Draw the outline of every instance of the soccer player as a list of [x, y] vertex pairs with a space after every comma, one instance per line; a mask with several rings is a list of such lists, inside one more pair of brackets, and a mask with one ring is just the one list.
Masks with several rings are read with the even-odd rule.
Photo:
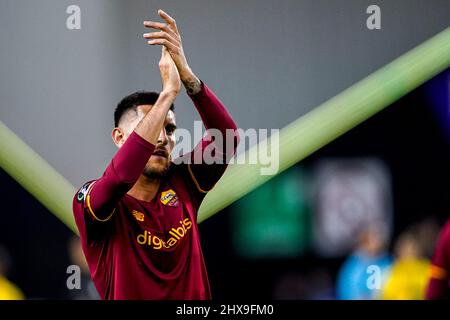
[[450, 228], [450, 220], [448, 220], [441, 231], [432, 261], [430, 273], [430, 277], [426, 294], [426, 298], [430, 300], [441, 299], [450, 299]]
[[[174, 164], [170, 155], [175, 143], [175, 130], [176, 126], [173, 103], [183, 84], [200, 115], [207, 130], [216, 128], [225, 136], [227, 129], [235, 133], [231, 149], [223, 146], [222, 150], [235, 150], [238, 138], [235, 124], [224, 106], [214, 94], [191, 70], [184, 55], [180, 36], [174, 19], [159, 9], [158, 13], [166, 23], [149, 21], [143, 22], [146, 27], [160, 30], [143, 35], [150, 45], [162, 45], [162, 56], [159, 64], [163, 88], [161, 93], [147, 92], [138, 92], [125, 97], [118, 105], [115, 111], [115, 127], [112, 132], [113, 141], [119, 149], [101, 178], [87, 182], [76, 194], [73, 201], [73, 211], [92, 278], [102, 299], [211, 299], [210, 287], [201, 248], [197, 223], [197, 211], [205, 195], [220, 178], [226, 167], [225, 162], [212, 164], [195, 161], [194, 156], [203, 153], [214, 141], [205, 136], [193, 151], [181, 158], [191, 160], [191, 163]], [[215, 155], [215, 159], [227, 160], [231, 155], [219, 150]]]

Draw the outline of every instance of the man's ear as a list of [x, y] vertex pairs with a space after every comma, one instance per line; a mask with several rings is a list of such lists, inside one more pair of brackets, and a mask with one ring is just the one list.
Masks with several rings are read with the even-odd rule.
[[118, 127], [115, 127], [112, 131], [112, 138], [115, 145], [120, 148], [123, 144], [125, 141], [125, 135], [122, 129]]

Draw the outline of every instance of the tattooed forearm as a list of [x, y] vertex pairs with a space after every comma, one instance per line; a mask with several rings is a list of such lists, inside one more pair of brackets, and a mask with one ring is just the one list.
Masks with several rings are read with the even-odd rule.
[[195, 94], [201, 91], [201, 84], [200, 80], [196, 77], [195, 76], [191, 76], [184, 79], [182, 79], [182, 81], [189, 95], [190, 94]]

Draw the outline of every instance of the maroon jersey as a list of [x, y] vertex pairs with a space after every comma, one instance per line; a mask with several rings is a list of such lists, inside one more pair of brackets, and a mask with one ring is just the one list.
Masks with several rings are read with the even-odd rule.
[[[202, 253], [197, 222], [197, 211], [207, 191], [214, 185], [224, 172], [226, 164], [172, 164], [166, 175], [162, 180], [156, 196], [149, 202], [139, 200], [127, 194], [142, 173], [147, 162], [156, 147], [133, 132], [114, 157], [101, 178], [86, 183], [74, 197], [73, 211], [92, 278], [100, 295], [104, 299], [211, 299], [211, 295], [206, 268]], [[224, 133], [226, 129], [236, 129], [236, 126], [223, 105], [203, 83], [202, 90], [191, 97], [207, 129], [215, 128]], [[196, 152], [200, 152], [210, 143], [208, 139], [203, 139], [195, 149], [186, 156], [193, 157]]]
[[450, 283], [449, 285], [450, 277], [450, 219], [442, 230], [436, 247], [432, 262], [430, 273], [430, 278], [426, 295], [426, 299], [437, 299], [450, 298]]

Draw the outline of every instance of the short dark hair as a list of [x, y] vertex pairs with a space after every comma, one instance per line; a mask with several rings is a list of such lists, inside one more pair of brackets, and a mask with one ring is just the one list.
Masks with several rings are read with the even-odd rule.
[[[124, 113], [131, 109], [136, 111], [136, 108], [141, 105], [154, 105], [159, 97], [159, 93], [155, 92], [145, 91], [138, 91], [125, 97], [120, 101], [115, 110], [114, 115], [114, 127], [118, 127], [120, 121]], [[174, 111], [174, 104], [170, 105], [170, 110]]]

